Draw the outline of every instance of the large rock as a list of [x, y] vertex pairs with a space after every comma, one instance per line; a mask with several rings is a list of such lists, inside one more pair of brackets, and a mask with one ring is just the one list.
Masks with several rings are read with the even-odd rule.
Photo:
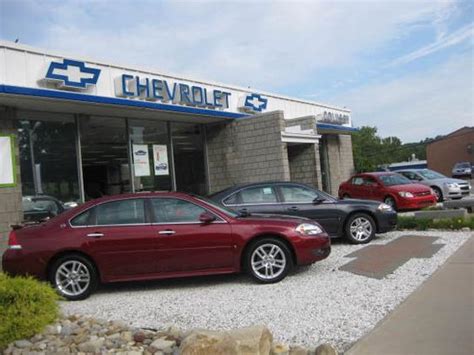
[[179, 352], [183, 355], [201, 355], [214, 354], [218, 355], [222, 354], [237, 355], [266, 355], [270, 354], [272, 342], [272, 335], [266, 326], [254, 326], [225, 332], [210, 331], [206, 330], [194, 330], [182, 341]]
[[338, 353], [336, 349], [329, 344], [325, 343], [320, 345], [315, 349], [315, 355], [338, 355]]

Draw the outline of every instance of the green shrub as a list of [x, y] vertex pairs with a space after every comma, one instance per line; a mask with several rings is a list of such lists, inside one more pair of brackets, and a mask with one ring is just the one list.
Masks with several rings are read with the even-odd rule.
[[421, 218], [398, 216], [397, 229], [405, 229], [424, 230], [431, 229], [454, 230], [459, 230], [465, 227], [470, 227], [468, 228], [474, 229], [474, 217], [458, 218], [434, 219]]
[[0, 350], [6, 347], [12, 341], [25, 338], [29, 338], [37, 333], [41, 332], [46, 325], [53, 322], [57, 319], [59, 311], [57, 301], [59, 297], [55, 291], [47, 284], [28, 277], [10, 277], [0, 272]]

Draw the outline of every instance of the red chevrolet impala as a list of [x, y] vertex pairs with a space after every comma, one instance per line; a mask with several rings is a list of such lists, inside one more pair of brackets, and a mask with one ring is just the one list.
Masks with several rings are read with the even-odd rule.
[[340, 198], [358, 198], [382, 201], [386, 204], [397, 210], [414, 210], [433, 205], [437, 202], [436, 196], [431, 188], [424, 185], [415, 183], [400, 174], [388, 172], [380, 172], [376, 173], [364, 173], [355, 175], [345, 182], [340, 185], [338, 194]]
[[286, 276], [293, 265], [307, 265], [326, 258], [330, 252], [330, 238], [315, 221], [279, 216], [242, 216], [202, 198], [181, 193], [144, 193], [101, 198], [66, 212], [42, 224], [16, 229], [10, 233], [8, 250], [3, 254], [3, 270], [14, 275], [31, 275], [51, 282], [61, 295], [70, 300], [84, 299], [92, 292], [99, 282], [109, 282], [232, 273], [244, 270], [259, 282], [268, 283], [280, 281]]

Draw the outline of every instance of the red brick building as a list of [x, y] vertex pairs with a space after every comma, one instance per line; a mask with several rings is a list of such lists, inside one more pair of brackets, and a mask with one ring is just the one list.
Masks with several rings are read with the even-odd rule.
[[466, 126], [455, 131], [441, 138], [434, 141], [427, 145], [427, 160], [428, 168], [439, 172], [447, 176], [451, 176], [453, 166], [458, 162], [469, 162], [474, 163], [474, 127], [470, 127]]

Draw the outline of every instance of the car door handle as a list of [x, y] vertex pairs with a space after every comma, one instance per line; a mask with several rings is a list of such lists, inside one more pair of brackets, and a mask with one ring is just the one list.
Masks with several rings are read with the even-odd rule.
[[289, 211], [299, 211], [299, 208], [295, 206], [291, 206], [293, 207], [289, 207], [288, 210]]
[[175, 231], [171, 230], [166, 230], [162, 231], [159, 231], [159, 234], [162, 235], [172, 235], [176, 233]]
[[103, 233], [99, 233], [95, 232], [96, 233], [91, 233], [87, 234], [87, 237], [96, 238], [100, 238], [104, 236], [104, 234]]

